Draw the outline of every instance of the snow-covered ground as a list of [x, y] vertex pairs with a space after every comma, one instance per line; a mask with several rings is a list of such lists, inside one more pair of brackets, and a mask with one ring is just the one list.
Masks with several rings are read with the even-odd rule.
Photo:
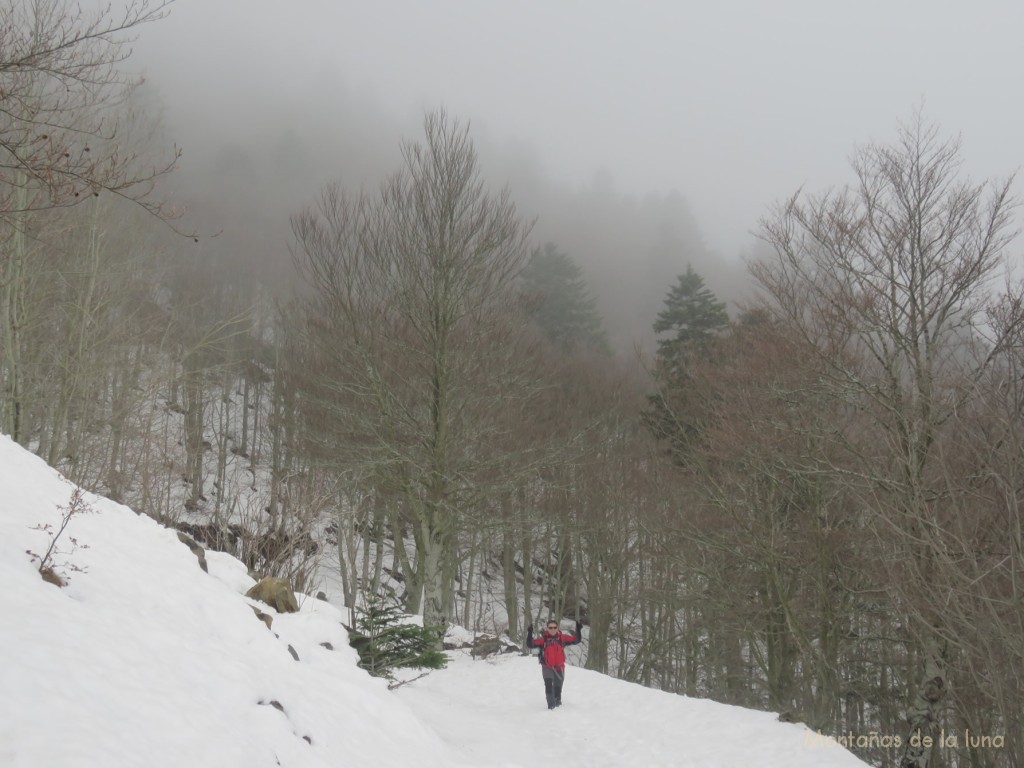
[[547, 711], [536, 659], [511, 654], [478, 660], [454, 651], [450, 666], [392, 690], [356, 667], [338, 607], [303, 596], [299, 613], [278, 615], [266, 605], [259, 609], [274, 616], [272, 631], [256, 617], [244, 593], [253, 583], [238, 560], [208, 552], [209, 574], [174, 533], [114, 502], [85, 494], [90, 511], [72, 516], [52, 559], [57, 572], [68, 578], [63, 589], [42, 580], [30, 552], [42, 557], [51, 539], [42, 526], [58, 527], [74, 488], [40, 460], [0, 435], [0, 765], [21, 768], [220, 768], [390, 766], [511, 767], [548, 763], [592, 768], [737, 766], [843, 768], [865, 765], [845, 750], [812, 739], [803, 725], [777, 723], [774, 715], [658, 692], [574, 667], [568, 671], [562, 709]]

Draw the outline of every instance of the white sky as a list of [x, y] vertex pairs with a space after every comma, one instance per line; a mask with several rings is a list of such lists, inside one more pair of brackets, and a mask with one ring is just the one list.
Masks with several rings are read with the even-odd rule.
[[[603, 168], [623, 192], [640, 195], [677, 189], [687, 198], [711, 247], [731, 256], [744, 246], [767, 206], [804, 184], [813, 189], [845, 180], [847, 156], [855, 143], [893, 137], [895, 124], [919, 105], [949, 133], [962, 133], [969, 171], [977, 178], [1008, 174], [1024, 164], [1024, 105], [1018, 95], [1024, 78], [1024, 4], [1016, 0], [863, 0], [854, 4], [814, 0], [655, 0], [629, 3], [604, 0], [450, 0], [369, 2], [350, 0], [177, 0], [170, 18], [146, 30], [136, 47], [137, 60], [166, 99], [168, 113], [209, 137], [228, 131], [240, 139], [287, 112], [306, 126], [335, 119], [323, 108], [333, 86], [358, 95], [415, 132], [424, 111], [442, 104], [498, 145], [524, 146], [552, 179], [569, 184], [589, 183]], [[312, 82], [322, 99], [305, 97]]]
[[[477, 662], [458, 652], [449, 667], [393, 691], [357, 668], [338, 609], [327, 603], [303, 597], [300, 613], [275, 615], [272, 632], [254, 615], [244, 591], [252, 584], [242, 564], [225, 554], [207, 553], [211, 573], [201, 571], [194, 556], [170, 531], [118, 504], [89, 496], [95, 514], [73, 517], [55, 562], [70, 580], [64, 589], [43, 582], [25, 550], [42, 553], [49, 541], [40, 524], [56, 524], [73, 488], [37, 458], [0, 435], [0, 490], [5, 504], [0, 520], [0, 692], [0, 764], [12, 768], [319, 768], [424, 766], [510, 768], [541, 764], [595, 768], [717, 768], [730, 765], [756, 765], [765, 768], [852, 768], [865, 765], [843, 749], [817, 741], [802, 725], [778, 723], [774, 715], [659, 692], [570, 666], [560, 710], [547, 711], [536, 659], [513, 655]], [[70, 537], [79, 547], [69, 552]]]

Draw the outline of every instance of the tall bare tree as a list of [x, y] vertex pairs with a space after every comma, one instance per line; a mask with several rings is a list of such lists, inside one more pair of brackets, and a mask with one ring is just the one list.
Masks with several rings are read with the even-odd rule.
[[453, 601], [451, 574], [459, 524], [480, 505], [481, 487], [501, 481], [493, 415], [528, 389], [516, 356], [518, 321], [511, 288], [526, 256], [526, 231], [506, 191], [495, 196], [485, 189], [468, 129], [441, 112], [429, 114], [424, 121], [425, 143], [403, 145], [403, 169], [384, 184], [378, 196], [348, 199], [335, 188], [324, 190], [319, 207], [293, 217], [296, 263], [314, 291], [309, 318], [329, 380], [320, 392], [330, 392], [331, 448], [336, 461], [390, 499], [393, 508], [404, 515], [416, 543], [416, 561], [404, 564], [411, 592], [422, 593], [425, 624], [445, 627]]
[[879, 510], [876, 529], [896, 553], [891, 580], [904, 593], [903, 607], [919, 647], [920, 670], [907, 717], [909, 731], [901, 768], [927, 768], [932, 756], [924, 736], [934, 738], [948, 684], [946, 664], [952, 649], [943, 628], [949, 620], [939, 595], [946, 530], [947, 475], [938, 450], [941, 439], [1010, 335], [989, 317], [1012, 231], [1011, 181], [977, 184], [961, 179], [960, 141], [946, 139], [918, 113], [900, 129], [894, 145], [873, 144], [857, 149], [852, 162], [856, 180], [853, 186], [819, 196], [795, 195], [762, 224], [763, 237], [775, 248], [775, 258], [754, 266], [754, 274], [773, 301], [774, 308], [805, 339], [823, 363], [823, 381], [832, 397], [873, 418], [874, 431], [848, 429], [840, 435], [858, 462], [864, 508]]

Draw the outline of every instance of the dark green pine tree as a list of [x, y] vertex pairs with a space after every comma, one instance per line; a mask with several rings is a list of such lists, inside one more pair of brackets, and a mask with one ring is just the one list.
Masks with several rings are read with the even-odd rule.
[[653, 327], [656, 335], [670, 334], [658, 340], [658, 356], [660, 365], [671, 371], [678, 371], [685, 363], [685, 356], [690, 353], [699, 352], [715, 334], [725, 329], [730, 322], [724, 302], [718, 300], [714, 293], [705, 287], [703, 278], [689, 265], [686, 272], [678, 276], [677, 282], [668, 293], [664, 308], [658, 315]]
[[693, 382], [687, 370], [688, 365], [699, 356], [706, 354], [712, 337], [728, 328], [729, 319], [724, 302], [719, 301], [713, 292], [706, 288], [700, 275], [688, 266], [686, 273], [679, 276], [653, 326], [654, 332], [665, 336], [658, 340], [656, 379], [658, 391], [648, 397], [648, 406], [642, 413], [642, 420], [656, 438], [667, 443], [669, 452], [675, 460], [684, 463], [691, 448], [702, 432], [704, 415], [693, 392]]
[[436, 669], [444, 668], [448, 660], [447, 656], [435, 648], [439, 629], [408, 623], [404, 614], [396, 606], [388, 604], [379, 596], [370, 596], [365, 599], [365, 606], [357, 607], [356, 627], [349, 632], [349, 644], [358, 651], [360, 666], [372, 675], [391, 679], [393, 669], [404, 667]]
[[588, 293], [581, 269], [568, 255], [558, 250], [554, 244], [549, 242], [534, 251], [529, 262], [521, 274], [522, 288], [528, 300], [533, 318], [545, 336], [564, 351], [588, 350], [610, 355], [610, 349], [594, 299]]

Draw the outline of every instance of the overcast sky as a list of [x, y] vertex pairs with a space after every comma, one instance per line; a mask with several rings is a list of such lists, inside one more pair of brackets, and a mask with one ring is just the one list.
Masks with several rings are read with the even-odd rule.
[[750, 244], [749, 233], [769, 205], [803, 185], [815, 189], [846, 180], [848, 155], [857, 142], [892, 139], [897, 121], [909, 117], [917, 104], [948, 133], [962, 133], [969, 172], [977, 178], [1008, 174], [1024, 164], [1024, 3], [1019, 0], [861, 0], [853, 4], [824, 0], [612, 2], [608, 0], [407, 0], [402, 2], [326, 0], [176, 0], [169, 18], [147, 29], [137, 43], [135, 60], [159, 91], [173, 127], [189, 124], [188, 144], [231, 131], [241, 139], [285, 113], [320, 136], [345, 127], [317, 124], [339, 121], [325, 106], [335, 92], [393, 118], [394, 144], [402, 133], [414, 136], [424, 111], [442, 104], [494, 145], [513, 147], [553, 181], [569, 185], [589, 184], [604, 171], [620, 193], [680, 192], [689, 203], [710, 248], [732, 256]]

